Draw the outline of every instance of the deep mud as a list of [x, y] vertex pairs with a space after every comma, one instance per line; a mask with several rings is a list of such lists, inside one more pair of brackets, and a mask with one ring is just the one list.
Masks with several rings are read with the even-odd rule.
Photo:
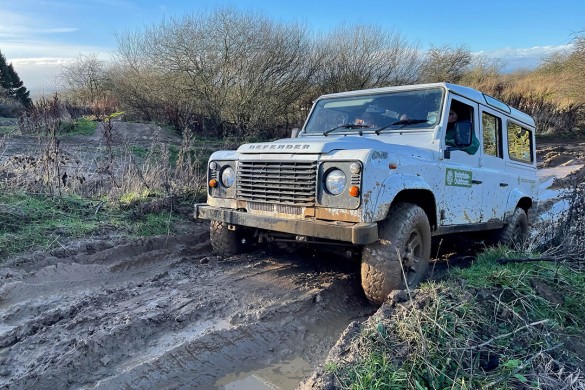
[[[329, 351], [347, 326], [363, 320], [376, 310], [365, 299], [360, 288], [358, 265], [317, 252], [259, 252], [223, 259], [213, 256], [209, 242], [208, 223], [192, 223], [192, 234], [176, 237], [156, 237], [132, 241], [114, 237], [101, 237], [71, 242], [58, 250], [28, 254], [3, 262], [0, 271], [0, 389], [293, 389], [323, 363]], [[62, 137], [63, 149], [71, 151], [72, 159], [64, 166], [76, 172], [97, 172], [103, 155], [104, 139], [98, 130], [94, 136]], [[148, 147], [154, 139], [177, 145], [181, 140], [150, 125], [116, 122], [114, 142], [118, 145]], [[0, 147], [0, 173], [9, 178], [24, 169], [17, 164], [16, 156], [34, 155], [42, 148], [37, 137], [14, 136]], [[575, 145], [568, 159], [568, 149], [543, 149], [539, 156], [540, 167], [584, 163], [579, 145]], [[436, 262], [432, 277], [440, 277], [448, 268]], [[461, 243], [450, 252], [461, 255]], [[73, 166], [82, 160], [83, 167]], [[344, 335], [352, 334], [350, 326]]]
[[364, 319], [374, 311], [360, 292], [356, 274], [351, 268], [332, 266], [331, 261], [302, 253], [269, 255], [263, 252], [223, 259], [212, 255], [208, 239], [207, 225], [201, 224], [192, 235], [177, 237], [157, 237], [133, 241], [97, 240], [80, 243], [54, 254], [40, 253], [13, 259], [0, 270], [0, 388], [21, 389], [153, 389], [170, 388], [233, 389], [294, 388], [321, 363], [344, 329], [351, 321]]

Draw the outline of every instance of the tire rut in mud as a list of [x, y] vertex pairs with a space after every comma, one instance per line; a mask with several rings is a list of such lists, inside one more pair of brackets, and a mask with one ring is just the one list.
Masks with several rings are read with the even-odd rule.
[[36, 389], [57, 388], [224, 388], [244, 373], [292, 361], [297, 365], [285, 378], [264, 378], [282, 388], [293, 388], [320, 363], [345, 327], [354, 319], [362, 319], [374, 311], [360, 292], [357, 273], [343, 271], [301, 254], [268, 255], [262, 252], [222, 259], [212, 255], [206, 230], [190, 236], [169, 238], [161, 237], [107, 245], [99, 242], [82, 246], [63, 257], [38, 256], [9, 263], [0, 272], [0, 387]]

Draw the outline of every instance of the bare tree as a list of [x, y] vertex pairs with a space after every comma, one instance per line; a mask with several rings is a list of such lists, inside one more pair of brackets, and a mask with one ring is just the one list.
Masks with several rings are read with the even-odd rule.
[[[119, 37], [118, 61], [133, 77], [137, 97], [152, 92], [148, 101], [164, 101], [166, 105], [179, 102], [181, 107], [188, 107], [204, 118], [211, 128], [237, 129], [245, 132], [254, 127], [265, 127], [281, 121], [293, 112], [293, 105], [307, 90], [316, 68], [312, 60], [312, 42], [302, 26], [277, 23], [255, 14], [242, 12], [229, 8], [218, 8], [213, 11], [164, 21], [158, 25], [148, 27], [144, 32], [128, 34]], [[146, 75], [166, 81], [155, 91], [139, 79]]]
[[473, 61], [473, 57], [469, 49], [462, 47], [457, 47], [444, 46], [440, 47], [431, 47], [426, 54], [420, 70], [420, 82], [444, 82], [459, 83]]
[[417, 80], [420, 62], [418, 49], [416, 45], [410, 44], [398, 33], [372, 25], [344, 25], [333, 30], [322, 39], [319, 45], [319, 49], [323, 55], [323, 66], [320, 72], [318, 81], [323, 92], [329, 92], [404, 84], [411, 84]]
[[106, 79], [106, 65], [105, 61], [99, 60], [96, 54], [90, 54], [88, 55], [81, 55], [68, 65], [63, 65], [60, 74], [60, 78], [63, 83], [68, 89], [74, 100], [81, 104], [89, 104], [94, 102], [99, 98], [103, 97], [105, 90], [104, 86]]
[[[474, 55], [471, 62], [462, 76], [459, 81], [463, 84], [468, 85], [481, 85], [485, 83], [493, 83], [493, 80], [497, 80], [501, 75], [503, 65], [502, 60], [495, 58], [491, 58], [481, 55]], [[480, 86], [476, 89], [482, 90]]]

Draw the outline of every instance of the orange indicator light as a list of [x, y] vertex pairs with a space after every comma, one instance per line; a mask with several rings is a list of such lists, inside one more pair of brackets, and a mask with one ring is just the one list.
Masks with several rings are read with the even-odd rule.
[[349, 195], [353, 197], [355, 197], [359, 196], [359, 187], [357, 186], [353, 186], [349, 188]]
[[213, 188], [217, 187], [218, 183], [219, 182], [215, 179], [211, 179], [209, 182], [209, 187]]

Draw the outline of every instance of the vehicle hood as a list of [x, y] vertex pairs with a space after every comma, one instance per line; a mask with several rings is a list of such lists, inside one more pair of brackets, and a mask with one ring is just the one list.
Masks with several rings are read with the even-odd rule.
[[283, 139], [271, 142], [242, 144], [238, 149], [238, 153], [245, 154], [279, 154], [283, 153], [304, 154], [327, 154], [336, 150], [349, 150], [370, 149], [374, 150], [387, 149], [389, 145], [385, 142], [379, 140], [366, 137], [354, 136], [346, 136], [336, 137], [314, 136], [310, 137]]

